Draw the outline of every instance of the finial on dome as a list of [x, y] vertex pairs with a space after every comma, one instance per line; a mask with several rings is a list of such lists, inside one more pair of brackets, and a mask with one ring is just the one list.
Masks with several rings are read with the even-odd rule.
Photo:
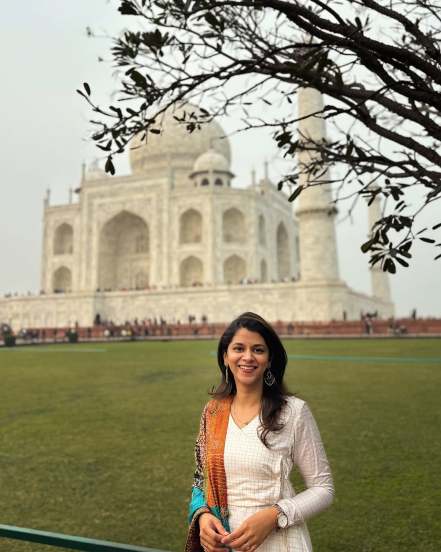
[[266, 159], [264, 162], [264, 176], [265, 180], [269, 180], [268, 162]]
[[254, 167], [253, 167], [251, 172], [251, 176], [252, 186], [256, 186], [256, 171]]

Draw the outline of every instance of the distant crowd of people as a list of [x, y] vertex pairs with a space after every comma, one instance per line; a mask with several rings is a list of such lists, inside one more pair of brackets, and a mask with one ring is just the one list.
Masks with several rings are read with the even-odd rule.
[[[10, 335], [25, 342], [35, 342], [55, 339], [72, 338], [73, 335], [81, 332], [84, 337], [89, 338], [101, 336], [108, 338], [130, 338], [154, 336], [180, 335], [182, 331], [187, 332], [190, 325], [190, 334], [197, 336], [200, 332], [206, 333], [203, 327], [209, 324], [208, 316], [204, 314], [197, 316], [189, 313], [183, 320], [176, 317], [169, 319], [162, 315], [140, 319], [136, 317], [130, 320], [118, 321], [103, 318], [99, 312], [95, 316], [93, 326], [81, 329], [78, 322], [73, 323], [67, 329], [45, 328], [23, 328], [14, 332], [8, 323], [0, 323], [0, 337], [4, 338]], [[380, 320], [378, 312], [360, 312], [360, 319], [362, 326], [362, 331], [366, 336], [384, 332], [384, 319], [381, 325], [376, 327], [376, 320]], [[298, 323], [295, 327], [293, 322], [283, 323], [278, 321], [279, 331], [288, 335], [299, 334], [309, 334], [316, 331], [309, 328], [310, 324]], [[399, 336], [407, 334], [409, 329], [402, 319], [398, 320], [392, 317], [387, 320], [387, 327], [389, 335]], [[417, 309], [412, 309], [408, 320], [417, 321]], [[348, 321], [347, 311], [342, 311], [342, 321]], [[186, 325], [187, 329], [180, 329], [182, 325]], [[333, 320], [330, 325], [339, 321]]]
[[[109, 288], [111, 287], [102, 288], [98, 287], [96, 290], [97, 293], [118, 292], [149, 291], [173, 289], [177, 289], [184, 286], [172, 285], [162, 285], [158, 286], [154, 285], [147, 285], [142, 287], [125, 287]], [[287, 283], [297, 281], [297, 277], [285, 277], [278, 280], [276, 279], [272, 279], [267, 282], [257, 278], [244, 277], [239, 280], [238, 285], [251, 285], [265, 283]], [[47, 294], [44, 290], [40, 290], [37, 294], [30, 291], [26, 292], [8, 292], [3, 295], [4, 298], [22, 297], [34, 297]], [[212, 287], [218, 284], [204, 283], [195, 280], [189, 287]], [[55, 288], [51, 293], [59, 294], [70, 293], [71, 289], [59, 288]], [[234, 285], [234, 283], [228, 280], [227, 285]]]

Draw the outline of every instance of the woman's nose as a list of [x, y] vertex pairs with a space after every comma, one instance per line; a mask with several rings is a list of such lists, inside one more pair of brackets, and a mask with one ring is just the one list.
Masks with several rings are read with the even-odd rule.
[[252, 359], [253, 357], [251, 349], [245, 349], [243, 353], [243, 358], [246, 359]]

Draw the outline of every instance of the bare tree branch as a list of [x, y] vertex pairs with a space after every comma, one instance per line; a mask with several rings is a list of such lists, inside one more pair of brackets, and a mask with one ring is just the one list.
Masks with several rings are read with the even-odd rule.
[[[112, 157], [128, 148], [131, 140], [138, 133], [159, 132], [161, 115], [173, 104], [191, 100], [202, 103], [204, 110], [183, 117], [181, 122], [191, 132], [220, 114], [234, 114], [244, 121], [243, 131], [254, 128], [269, 129], [284, 158], [292, 160], [292, 168], [280, 180], [278, 187], [296, 189], [300, 171], [315, 175], [315, 186], [331, 167], [340, 175], [337, 199], [362, 197], [371, 202], [381, 194], [392, 207], [375, 223], [370, 240], [361, 249], [371, 254], [371, 263], [381, 262], [384, 270], [396, 272], [395, 261], [406, 267], [414, 240], [421, 240], [441, 246], [432, 236], [438, 229], [438, 221], [425, 233], [414, 230], [418, 217], [425, 207], [441, 198], [441, 4], [430, 0], [342, 0], [338, 2], [321, 0], [120, 0], [120, 13], [143, 22], [144, 30], [127, 30], [115, 39], [111, 53], [115, 64], [123, 71], [117, 104], [104, 109], [94, 103], [89, 87], [79, 90], [99, 118], [93, 138], [107, 156], [106, 170], [114, 172]], [[322, 116], [330, 123], [329, 138], [316, 142], [300, 137], [297, 128], [298, 118], [292, 115], [297, 88], [313, 86], [325, 95], [325, 106], [322, 112], [309, 115]], [[311, 163], [306, 167], [295, 166], [296, 153], [303, 149], [311, 151]], [[417, 187], [424, 190], [422, 200], [414, 206], [411, 190]], [[263, 116], [260, 106], [270, 102], [272, 106]]]

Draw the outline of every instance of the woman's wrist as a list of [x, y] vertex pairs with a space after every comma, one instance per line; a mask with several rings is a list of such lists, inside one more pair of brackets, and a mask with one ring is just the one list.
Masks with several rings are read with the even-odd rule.
[[278, 526], [278, 522], [279, 510], [277, 507], [278, 506], [273, 505], [266, 510], [268, 510], [268, 514], [271, 520], [274, 527], [275, 528], [279, 527]]
[[194, 517], [193, 519], [199, 523], [203, 515], [206, 514], [210, 513], [209, 509], [206, 507], [201, 507], [195, 512]]
[[209, 511], [205, 511], [200, 514], [198, 520], [200, 524], [203, 518], [207, 519], [207, 516], [212, 516], [213, 514], [212, 515]]

